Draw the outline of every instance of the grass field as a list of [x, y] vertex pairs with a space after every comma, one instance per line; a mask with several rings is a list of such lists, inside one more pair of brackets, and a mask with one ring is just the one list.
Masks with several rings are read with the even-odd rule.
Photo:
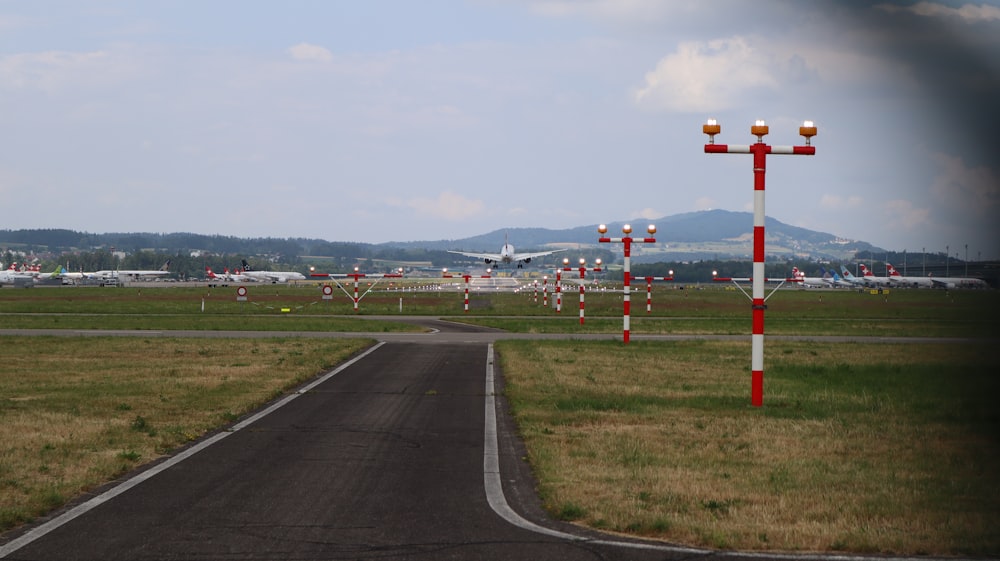
[[[655, 288], [652, 314], [645, 314], [645, 291], [634, 294], [632, 333], [700, 333], [747, 334], [746, 342], [655, 342], [507, 341], [496, 344], [500, 363], [546, 507], [557, 517], [607, 530], [717, 548], [976, 555], [1000, 555], [1000, 416], [991, 401], [997, 390], [1000, 296], [993, 291], [897, 290], [885, 295], [840, 291], [781, 291], [768, 301], [767, 334], [959, 337], [973, 342], [905, 344], [821, 343], [768, 340], [765, 355], [765, 407], [749, 408], [750, 306], [744, 295], [728, 289], [674, 290]], [[113, 338], [5, 337], [6, 359], [0, 366], [0, 529], [9, 529], [231, 420], [348, 356], [368, 341], [280, 338], [283, 331], [385, 331], [414, 329], [405, 323], [352, 316], [441, 315], [520, 332], [621, 333], [621, 293], [587, 293], [587, 323], [579, 326], [574, 294], [565, 294], [561, 315], [535, 302], [532, 294], [472, 293], [469, 313], [463, 313], [461, 292], [374, 291], [361, 301], [357, 315], [349, 298], [322, 302], [317, 286], [253, 288], [250, 303], [235, 302], [235, 289], [173, 288], [65, 288], [0, 291], [0, 320], [6, 328], [274, 330], [276, 339], [237, 340]]]
[[563, 342], [503, 341], [496, 345], [509, 396], [546, 508], [554, 516], [596, 528], [712, 548], [954, 555], [983, 555], [1000, 553], [1000, 414], [994, 402], [1000, 387], [1000, 359], [989, 344], [872, 345], [777, 342], [769, 344], [764, 408], [749, 407], [749, 342], [690, 341], [684, 342]]

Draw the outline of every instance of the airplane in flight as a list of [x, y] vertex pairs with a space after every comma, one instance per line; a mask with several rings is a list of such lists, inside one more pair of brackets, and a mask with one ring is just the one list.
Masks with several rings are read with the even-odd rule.
[[478, 253], [448, 250], [448, 252], [474, 258], [481, 259], [488, 265], [509, 265], [516, 264], [517, 268], [522, 268], [524, 264], [530, 263], [533, 258], [540, 257], [567, 250], [563, 249], [528, 253], [517, 253], [514, 248], [507, 240], [507, 235], [506, 233], [504, 243], [499, 253]]
[[261, 282], [281, 283], [285, 283], [291, 280], [304, 280], [307, 278], [302, 273], [291, 271], [258, 271], [254, 270], [244, 258], [242, 261], [242, 276]]
[[891, 282], [901, 286], [922, 287], [929, 288], [935, 286], [930, 277], [908, 276], [902, 276], [891, 264], [887, 263], [888, 277]]

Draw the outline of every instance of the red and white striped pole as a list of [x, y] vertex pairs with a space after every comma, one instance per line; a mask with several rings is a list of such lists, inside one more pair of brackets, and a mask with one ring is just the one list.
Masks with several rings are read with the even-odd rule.
[[600, 267], [601, 259], [596, 259], [596, 266], [592, 268], [585, 267], [585, 260], [581, 257], [579, 270], [580, 278], [579, 296], [580, 310], [579, 321], [580, 325], [584, 325], [585, 285], [584, 280], [586, 271], [596, 272], [600, 272], [604, 270]]
[[561, 295], [562, 295], [561, 288], [561, 271], [562, 270], [558, 269], [555, 271], [556, 275], [556, 286], [555, 290], [556, 294], [556, 312], [561, 313], [562, 300]]
[[583, 326], [585, 317], [585, 287], [584, 283], [585, 277], [587, 271], [598, 272], [604, 271], [601, 267], [601, 259], [596, 259], [596, 267], [590, 268], [586, 268], [586, 262], [584, 258], [580, 258], [580, 266], [575, 268], [568, 266], [569, 262], [569, 258], [563, 258], [563, 269], [557, 269], [557, 275], [564, 271], [568, 272], [573, 271], [578, 271], [580, 280], [579, 293], [579, 323]]
[[543, 307], [548, 308], [548, 277], [543, 275]]
[[[598, 231], [602, 236], [597, 240], [601, 243], [623, 243], [624, 247], [623, 297], [623, 343], [628, 345], [630, 330], [630, 261], [631, 243], [635, 242], [640, 243], [655, 243], [656, 239], [652, 237], [642, 238], [634, 238], [630, 237], [632, 229], [628, 223], [623, 226], [622, 231], [625, 236], [621, 238], [609, 238], [604, 236], [607, 232], [607, 226], [603, 224], [598, 226]], [[654, 235], [656, 231], [656, 227], [651, 224], [647, 229], [650, 236]]]
[[751, 128], [751, 133], [757, 137], [757, 142], [752, 145], [727, 145], [714, 143], [714, 135], [721, 133], [721, 127], [714, 119], [710, 119], [703, 127], [703, 132], [709, 136], [709, 143], [704, 146], [705, 153], [728, 153], [753, 154], [754, 190], [754, 221], [753, 230], [754, 236], [752, 290], [752, 361], [751, 401], [753, 406], [758, 407], [763, 405], [764, 312], [766, 308], [764, 293], [765, 271], [765, 211], [764, 203], [766, 160], [767, 154], [815, 155], [815, 147], [810, 145], [810, 138], [816, 135], [817, 129], [811, 121], [807, 121], [800, 127], [799, 132], [805, 139], [805, 146], [771, 146], [764, 143], [763, 138], [770, 131], [764, 121], [758, 120]]
[[657, 280], [666, 281], [673, 281], [673, 270], [669, 271], [669, 276], [663, 277], [657, 277], [649, 276], [645, 277], [647, 285], [647, 314], [651, 313], [651, 292], [652, 282]]
[[466, 274], [467, 275], [463, 275], [464, 283], [464, 313], [468, 313], [469, 309], [469, 285], [471, 276]]
[[353, 307], [356, 314], [359, 310], [359, 278], [363, 277], [366, 275], [357, 272], [357, 269], [355, 269], [355, 273], [346, 275], [346, 276], [354, 278], [354, 284]]
[[[311, 273], [310, 276], [316, 278], [323, 278], [334, 279], [335, 284], [350, 298], [352, 298], [354, 311], [358, 313], [360, 300], [370, 292], [381, 279], [394, 277], [399, 278], [403, 277], [403, 269], [399, 268], [397, 273], [377, 274], [370, 274], [360, 273], [358, 267], [355, 267], [353, 273]], [[354, 278], [353, 297], [348, 291], [339, 281], [335, 280], [335, 278], [349, 277]], [[359, 294], [359, 278], [372, 277], [378, 279], [371, 283], [364, 294]], [[324, 290], [324, 298], [329, 296]]]
[[[469, 309], [469, 289], [470, 279], [474, 277], [468, 274], [464, 274], [460, 276], [464, 281], [464, 295], [463, 308], [465, 313], [468, 313]], [[442, 270], [442, 278], [456, 278], [456, 275], [448, 274], [447, 272], [447, 268]], [[490, 274], [475, 277], [485, 279], [492, 278]], [[491, 273], [491, 269], [486, 272]]]

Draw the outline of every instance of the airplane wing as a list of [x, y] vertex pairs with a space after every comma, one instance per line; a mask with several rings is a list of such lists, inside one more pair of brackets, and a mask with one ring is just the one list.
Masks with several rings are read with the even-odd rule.
[[499, 254], [487, 253], [475, 253], [458, 251], [448, 250], [449, 253], [457, 254], [469, 257], [486, 260], [497, 262], [502, 261], [503, 257]]
[[563, 251], [566, 251], [566, 249], [559, 249], [557, 250], [553, 250], [541, 252], [531, 253], [516, 253], [511, 257], [512, 261], [526, 261], [534, 258], [548, 255]]

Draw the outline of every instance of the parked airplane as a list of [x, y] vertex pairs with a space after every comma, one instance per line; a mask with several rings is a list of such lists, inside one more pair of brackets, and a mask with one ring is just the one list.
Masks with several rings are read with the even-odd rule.
[[930, 277], [908, 276], [903, 276], [898, 273], [891, 264], [887, 263], [888, 277], [891, 282], [901, 286], [924, 287], [928, 288], [935, 286]]
[[448, 250], [448, 252], [478, 259], [483, 259], [486, 264], [493, 265], [491, 264], [505, 265], [516, 264], [519, 269], [525, 264], [530, 263], [533, 258], [540, 257], [563, 251], [566, 249], [529, 253], [517, 253], [514, 248], [507, 240], [507, 236], [505, 233], [505, 241], [499, 253], [479, 253]]
[[33, 283], [36, 275], [32, 272], [24, 272], [17, 270], [15, 264], [13, 264], [5, 270], [0, 270], [0, 284], [10, 284], [25, 285], [29, 283]]
[[151, 277], [162, 276], [170, 274], [168, 269], [171, 262], [169, 258], [158, 270], [123, 270], [119, 269], [113, 270], [104, 270], [88, 273], [82, 273], [87, 278], [92, 278], [105, 279], [127, 277], [137, 278], [142, 277]]
[[57, 276], [63, 279], [67, 279], [75, 281], [85, 278], [85, 273], [77, 271], [75, 272], [69, 271], [64, 267], [59, 267]]
[[852, 286], [857, 287], [866, 287], [871, 284], [862, 277], [858, 277], [854, 275], [843, 265], [841, 265], [841, 273], [843, 280]]
[[290, 271], [257, 271], [253, 270], [247, 261], [241, 259], [243, 272], [242, 275], [251, 279], [266, 282], [277, 283], [279, 282], [284, 283], [290, 280], [305, 280], [306, 278], [302, 273]]
[[874, 275], [872, 271], [868, 269], [866, 265], [860, 263], [860, 269], [862, 273], [862, 278], [872, 286], [889, 286], [893, 284], [887, 277], [879, 277]]
[[982, 279], [970, 277], [939, 277], [929, 276], [935, 288], [987, 288], [988, 284]]
[[231, 273], [227, 266], [224, 270], [222, 274], [217, 274], [212, 271], [210, 267], [206, 266], [205, 268], [206, 278], [210, 280], [226, 282], [232, 281], [233, 282], [247, 282], [253, 280], [244, 276], [238, 272]]
[[793, 267], [792, 274], [792, 278], [797, 278], [803, 287], [812, 288], [830, 287], [831, 285], [826, 276], [822, 277], [807, 277], [804, 272], [799, 270], [797, 267]]
[[58, 278], [60, 269], [58, 266], [50, 274], [43, 273], [39, 265], [30, 266], [20, 265], [13, 263], [5, 270], [0, 271], [0, 284], [13, 284], [26, 285], [30, 283], [40, 282], [47, 278]]
[[839, 274], [834, 271], [824, 271], [824, 275], [822, 278], [827, 282], [828, 286], [836, 288], [843, 288], [852, 287], [853, 285], [842, 278]]

